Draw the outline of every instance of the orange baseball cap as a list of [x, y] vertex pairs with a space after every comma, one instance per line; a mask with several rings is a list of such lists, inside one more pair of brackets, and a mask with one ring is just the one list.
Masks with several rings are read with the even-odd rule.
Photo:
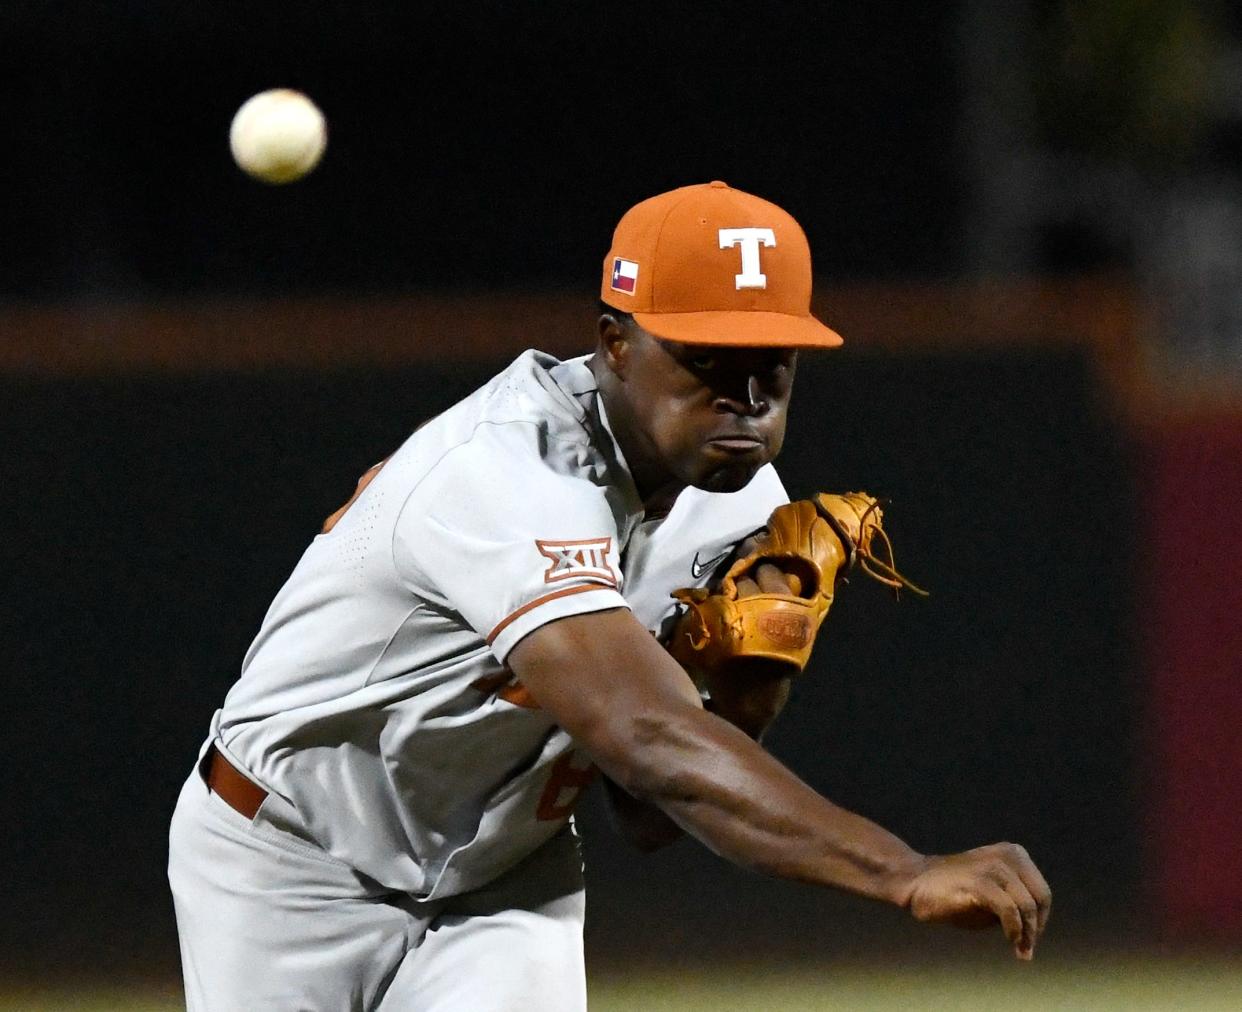
[[639, 325], [658, 338], [686, 343], [721, 346], [832, 347], [842, 345], [842, 337], [810, 315], [812, 276], [809, 246], [801, 227], [788, 213], [768, 201], [716, 181], [674, 189], [636, 204], [620, 219], [603, 266], [601, 298], [608, 305], [631, 314]]

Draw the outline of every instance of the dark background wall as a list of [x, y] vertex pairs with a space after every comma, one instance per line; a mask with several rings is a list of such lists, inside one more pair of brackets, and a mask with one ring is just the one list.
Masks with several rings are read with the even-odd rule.
[[[1127, 573], [1133, 562], [1133, 515], [1125, 449], [1100, 406], [1088, 364], [1073, 354], [920, 356], [902, 360], [848, 352], [804, 361], [783, 469], [793, 493], [859, 486], [891, 498], [890, 525], [902, 566], [933, 589], [931, 599], [894, 601], [876, 585], [857, 577], [834, 610], [812, 667], [770, 742], [773, 750], [827, 795], [890, 826], [920, 848], [944, 852], [998, 839], [1023, 840], [1057, 884], [1061, 930], [1092, 930], [1103, 908], [1137, 910], [1138, 855], [1133, 771], [1135, 691], [1129, 673]], [[173, 961], [175, 950], [163, 871], [166, 825], [179, 785], [271, 597], [326, 514], [347, 497], [357, 474], [393, 448], [421, 420], [488, 376], [490, 363], [382, 372], [5, 382], [0, 389], [0, 427], [8, 439], [3, 482], [16, 532], [2, 543], [0, 566], [11, 581], [0, 645], [7, 675], [9, 769], [3, 859], [13, 873], [0, 947], [21, 960], [62, 959], [67, 941], [78, 960]], [[651, 861], [626, 851], [594, 803], [584, 815], [592, 889], [592, 944], [607, 952], [638, 946], [658, 954], [678, 936], [731, 939], [713, 927], [728, 910], [775, 948], [842, 943], [833, 901], [726, 869], [692, 842]]]

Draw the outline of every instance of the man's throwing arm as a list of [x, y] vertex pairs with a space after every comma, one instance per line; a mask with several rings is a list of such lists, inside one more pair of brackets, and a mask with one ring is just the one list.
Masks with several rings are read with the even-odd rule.
[[742, 866], [801, 881], [837, 887], [907, 908], [921, 920], [968, 924], [998, 919], [1020, 958], [1029, 958], [1047, 917], [1051, 897], [1041, 875], [1022, 849], [1005, 843], [945, 857], [921, 855], [884, 829], [825, 800], [738, 728], [703, 709], [700, 696], [687, 674], [626, 609], [619, 609], [560, 619], [534, 630], [510, 652], [507, 663], [541, 706], [590, 754], [604, 773], [634, 799], [655, 803], [679, 825], [717, 853]]

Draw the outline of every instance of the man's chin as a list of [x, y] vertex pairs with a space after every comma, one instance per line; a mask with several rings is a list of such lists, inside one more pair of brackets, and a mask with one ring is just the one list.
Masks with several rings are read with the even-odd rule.
[[739, 462], [734, 464], [715, 467], [693, 482], [694, 487], [704, 491], [719, 493], [730, 493], [739, 491], [747, 486], [762, 466], [762, 463], [746, 464]]

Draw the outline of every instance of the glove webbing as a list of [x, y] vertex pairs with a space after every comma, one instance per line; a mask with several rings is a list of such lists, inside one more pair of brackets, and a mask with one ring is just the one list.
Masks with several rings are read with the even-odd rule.
[[[880, 507], [880, 500], [873, 500], [859, 519], [859, 537], [857, 543], [834, 515], [822, 505], [817, 497], [812, 500], [818, 513], [836, 533], [847, 550], [847, 564], [850, 569], [856, 564], [870, 577], [892, 588], [897, 594], [903, 587], [920, 596], [929, 597], [929, 592], [917, 586], [895, 568], [892, 545], [888, 536], [880, 525], [872, 524], [868, 533], [868, 524], [871, 514]], [[877, 556], [872, 550], [871, 544], [878, 535], [886, 557]]]

